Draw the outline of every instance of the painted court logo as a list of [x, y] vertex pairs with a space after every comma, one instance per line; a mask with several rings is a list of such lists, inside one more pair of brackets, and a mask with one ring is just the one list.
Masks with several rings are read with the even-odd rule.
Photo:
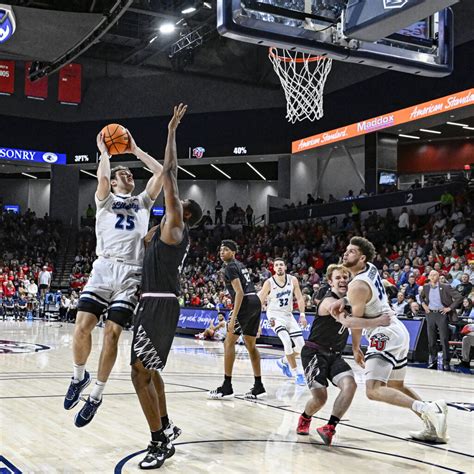
[[33, 353], [51, 349], [49, 346], [44, 345], [40, 344], [20, 342], [16, 341], [4, 340], [0, 340], [0, 354], [16, 354]]
[[408, 2], [408, 0], [384, 0], [384, 8], [387, 9], [394, 9], [403, 8]]
[[6, 5], [0, 5], [0, 44], [8, 41], [12, 37], [14, 33], [16, 28], [16, 24], [14, 15], [11, 7]]

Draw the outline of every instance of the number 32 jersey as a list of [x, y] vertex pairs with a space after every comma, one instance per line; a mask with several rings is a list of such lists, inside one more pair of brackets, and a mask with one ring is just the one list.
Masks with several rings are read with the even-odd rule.
[[286, 275], [285, 283], [282, 287], [277, 283], [273, 277], [269, 279], [270, 287], [270, 292], [268, 298], [267, 312], [271, 312], [292, 313], [293, 309], [293, 293], [294, 289], [293, 284], [293, 277]]
[[97, 256], [120, 258], [141, 265], [144, 257], [144, 245], [143, 240], [148, 230], [150, 212], [153, 202], [145, 190], [137, 196], [125, 195], [117, 195], [110, 193], [107, 198], [101, 201], [95, 196], [97, 210], [96, 219], [96, 236], [97, 240], [96, 251]]

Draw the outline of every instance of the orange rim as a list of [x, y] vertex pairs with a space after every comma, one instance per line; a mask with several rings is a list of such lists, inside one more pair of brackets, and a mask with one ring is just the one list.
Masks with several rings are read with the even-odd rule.
[[[298, 58], [300, 57], [292, 58], [288, 57], [279, 55], [277, 53], [277, 48], [275, 47], [269, 47], [269, 55], [284, 62], [288, 62], [300, 63], [320, 61], [320, 60], [327, 59], [326, 56], [313, 56], [309, 55], [308, 57], [304, 58]], [[302, 53], [305, 54], [307, 53]]]

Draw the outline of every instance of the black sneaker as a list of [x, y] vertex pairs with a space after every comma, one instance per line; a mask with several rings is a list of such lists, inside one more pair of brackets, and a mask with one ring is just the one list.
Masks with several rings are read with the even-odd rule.
[[469, 362], [462, 360], [461, 361], [461, 362], [454, 367], [459, 368], [465, 368], [470, 369], [470, 362]]
[[250, 391], [246, 393], [245, 393], [244, 397], [245, 399], [254, 400], [264, 398], [268, 395], [267, 394], [263, 385], [257, 385], [259, 386], [254, 385]]
[[156, 469], [162, 466], [166, 459], [172, 457], [175, 453], [175, 448], [171, 442], [163, 443], [165, 442], [158, 442], [152, 441], [148, 447], [148, 451], [145, 457], [139, 464], [140, 469], [147, 470]]
[[83, 427], [90, 423], [95, 415], [99, 407], [102, 403], [103, 400], [97, 401], [88, 397], [84, 405], [80, 411], [76, 414], [74, 422], [77, 427]]
[[67, 410], [74, 408], [78, 403], [80, 399], [80, 396], [83, 391], [91, 382], [91, 377], [89, 372], [85, 371], [84, 379], [82, 381], [75, 383], [73, 378], [71, 382], [64, 400], [64, 408]]
[[234, 397], [234, 393], [232, 387], [233, 386], [229, 386], [223, 385], [212, 391], [208, 392], [208, 398], [211, 399], [225, 399]]
[[167, 426], [163, 428], [163, 431], [170, 441], [174, 441], [176, 439], [181, 435], [182, 431], [179, 427], [175, 426], [173, 422], [170, 419], [169, 422]]

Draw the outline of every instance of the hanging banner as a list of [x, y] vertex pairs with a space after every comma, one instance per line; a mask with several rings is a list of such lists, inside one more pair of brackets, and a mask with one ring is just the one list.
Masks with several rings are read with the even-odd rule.
[[11, 61], [1, 60], [0, 63], [0, 94], [5, 95], [9, 95], [14, 93], [15, 68], [15, 61]]
[[46, 99], [48, 95], [48, 77], [45, 77], [33, 82], [29, 80], [29, 73], [31, 66], [32, 62], [25, 62], [25, 95], [29, 98], [35, 99], [42, 100]]
[[79, 64], [71, 63], [60, 69], [59, 74], [58, 101], [64, 104], [69, 104], [76, 105], [81, 103], [82, 71], [82, 66]]

